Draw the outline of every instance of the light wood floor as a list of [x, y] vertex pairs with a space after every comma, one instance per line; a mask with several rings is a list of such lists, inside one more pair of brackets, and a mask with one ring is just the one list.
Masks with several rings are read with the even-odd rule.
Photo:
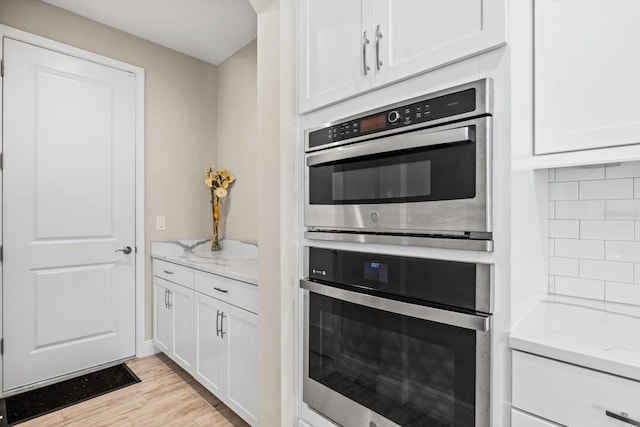
[[243, 420], [163, 354], [130, 361], [126, 363], [141, 380], [141, 382], [21, 424], [20, 427], [45, 427], [62, 426], [81, 427], [116, 426], [120, 427], [141, 426], [212, 427], [235, 426], [249, 426]]

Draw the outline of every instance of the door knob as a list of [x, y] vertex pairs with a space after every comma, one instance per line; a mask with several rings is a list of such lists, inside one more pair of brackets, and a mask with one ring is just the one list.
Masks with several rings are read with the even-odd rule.
[[130, 254], [132, 252], [132, 248], [129, 246], [125, 246], [124, 248], [115, 250], [115, 252], [119, 252], [119, 251], [124, 253], [125, 254]]

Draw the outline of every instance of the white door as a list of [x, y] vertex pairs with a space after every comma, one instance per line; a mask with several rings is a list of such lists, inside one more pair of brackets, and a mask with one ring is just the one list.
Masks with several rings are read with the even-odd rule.
[[4, 143], [3, 198], [4, 261], [3, 266], [3, 328], [5, 344], [3, 389], [6, 391], [135, 355], [135, 251], [127, 254], [115, 250], [128, 246], [135, 248], [135, 77], [129, 73], [10, 39], [4, 38], [4, 104], [3, 139]]
[[154, 300], [153, 313], [153, 341], [155, 346], [162, 351], [166, 353], [171, 352], [170, 348], [172, 336], [172, 331], [171, 327], [172, 323], [171, 314], [169, 307], [169, 287], [168, 282], [160, 278], [153, 277], [153, 296]]
[[355, 95], [374, 86], [373, 37], [374, 3], [369, 0], [301, 0], [298, 5], [299, 17], [298, 22], [299, 52], [299, 109], [303, 112]]
[[190, 373], [193, 359], [193, 349], [194, 345], [193, 332], [194, 315], [193, 314], [193, 297], [194, 291], [183, 286], [171, 283], [169, 295], [169, 308], [171, 312], [171, 320], [172, 338], [171, 353], [172, 359]]
[[382, 85], [455, 62], [505, 44], [505, 12], [506, 8], [504, 0], [432, 0], [426, 1], [404, 0], [375, 0], [376, 34], [374, 38], [379, 52], [380, 65], [376, 73], [376, 86]]
[[221, 304], [218, 300], [196, 292], [195, 295], [195, 328], [196, 345], [195, 374], [197, 379], [210, 391], [221, 398], [225, 387], [223, 382], [224, 378], [222, 374], [223, 354], [223, 341], [220, 335], [220, 324]]
[[226, 346], [226, 368], [227, 398], [225, 402], [228, 406], [252, 425], [257, 425], [258, 403], [258, 324], [258, 315], [224, 303], [224, 310], [221, 327], [224, 333], [224, 338]]

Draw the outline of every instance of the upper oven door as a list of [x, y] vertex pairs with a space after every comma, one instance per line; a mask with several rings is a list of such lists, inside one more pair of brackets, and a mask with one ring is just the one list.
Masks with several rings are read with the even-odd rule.
[[366, 232], [378, 232], [414, 234], [462, 234], [468, 232], [491, 233], [491, 199], [490, 195], [491, 159], [491, 116], [381, 138], [308, 154], [306, 160], [305, 226], [319, 230], [352, 230]]

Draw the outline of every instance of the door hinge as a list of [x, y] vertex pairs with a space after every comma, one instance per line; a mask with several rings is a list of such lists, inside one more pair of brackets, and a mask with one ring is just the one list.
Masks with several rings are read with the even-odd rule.
[[3, 247], [4, 246], [0, 245], [0, 262], [3, 262]]
[[4, 59], [0, 59], [0, 76], [3, 77], [4, 77]]
[[0, 341], [0, 355], [4, 355], [4, 338], [1, 338]]
[[0, 152], [0, 170], [3, 170], [3, 152]]

